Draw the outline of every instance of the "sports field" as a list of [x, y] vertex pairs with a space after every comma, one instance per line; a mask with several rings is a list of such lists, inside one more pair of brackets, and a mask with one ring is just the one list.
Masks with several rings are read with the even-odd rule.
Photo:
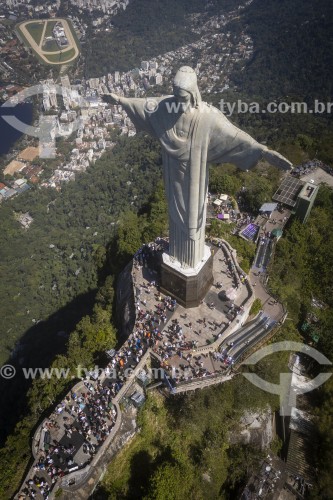
[[75, 50], [73, 47], [72, 49], [60, 52], [56, 54], [50, 54], [46, 55], [46, 56], [48, 60], [51, 64], [64, 63], [68, 62], [72, 60], [75, 54]]
[[[70, 21], [62, 18], [55, 18], [51, 20], [30, 20], [19, 24], [16, 28], [19, 38], [32, 50], [39, 60], [45, 64], [49, 64], [53, 65], [69, 63], [74, 61], [80, 53], [76, 35]], [[61, 47], [59, 41], [53, 33], [54, 28], [56, 25], [64, 31], [68, 44]]]
[[43, 21], [38, 21], [40, 22], [34, 22], [27, 25], [27, 29], [29, 33], [37, 44], [39, 45], [41, 41], [41, 38], [43, 33], [44, 23]]

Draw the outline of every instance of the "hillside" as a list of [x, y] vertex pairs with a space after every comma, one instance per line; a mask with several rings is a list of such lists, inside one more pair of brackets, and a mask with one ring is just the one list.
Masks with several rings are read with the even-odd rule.
[[316, 2], [309, 0], [254, 0], [250, 7], [245, 11], [240, 20], [242, 27], [253, 37], [256, 53], [244, 72], [234, 74], [233, 79], [240, 87], [242, 91], [253, 97], [274, 99], [283, 96], [291, 96], [298, 97], [302, 100], [319, 99], [325, 102], [332, 101], [333, 93], [332, 85], [333, 65], [333, 41], [331, 36], [333, 29], [333, 6], [331, 0], [323, 0]]
[[[105, 344], [94, 345], [94, 332], [106, 318], [110, 324], [113, 295], [111, 282], [138, 246], [164, 229], [162, 193], [157, 186], [161, 178], [161, 159], [158, 144], [143, 134], [132, 138], [119, 138], [116, 148], [61, 191], [32, 190], [0, 207], [1, 243], [1, 265], [0, 312], [2, 328], [0, 344], [2, 362], [8, 361], [16, 345], [14, 362], [34, 366], [48, 366], [51, 362], [73, 364], [81, 359], [96, 360]], [[185, 477], [188, 484], [176, 491], [174, 498], [191, 497], [191, 490], [201, 499], [207, 485], [197, 474], [211, 469], [212, 479], [206, 498], [232, 498], [260, 457], [257, 451], [250, 448], [228, 447], [227, 434], [243, 409], [277, 403], [259, 391], [247, 392], [248, 399], [243, 400], [240, 385], [230, 385], [191, 397], [170, 408], [167, 403], [151, 400], [141, 416], [143, 435], [112, 464], [103, 484], [101, 498], [129, 498], [128, 491], [134, 499], [138, 487], [146, 498], [163, 498], [158, 493], [176, 486], [169, 478], [174, 474], [180, 484]], [[216, 105], [221, 97], [232, 100], [242, 98], [266, 103], [270, 100], [332, 101], [333, 49], [333, 7], [330, 1], [288, 0], [254, 0], [229, 27], [236, 33], [247, 31], [254, 40], [254, 56], [244, 71], [235, 70], [230, 79], [237, 89], [205, 98]], [[293, 223], [281, 241], [271, 271], [274, 290], [290, 308], [294, 324], [284, 330], [279, 338], [297, 338], [297, 329], [307, 316], [312, 290], [330, 306], [323, 314], [319, 347], [328, 356], [332, 355], [332, 283], [330, 272], [333, 206], [332, 193], [323, 187], [307, 228]], [[165, 2], [153, 0], [133, 0], [127, 10], [114, 18], [114, 32], [96, 35], [84, 45], [86, 76], [96, 76], [118, 68], [123, 70], [138, 66], [141, 60], [195, 39], [186, 21], [189, 14], [195, 12], [210, 15], [235, 6], [239, 1], [226, 0]], [[41, 415], [65, 388], [35, 381], [31, 388], [22, 380], [1, 383], [2, 443], [6, 443], [0, 453], [3, 492], [17, 487], [29, 458], [30, 434]], [[333, 164], [333, 133], [331, 116], [287, 115], [238, 115], [231, 118], [258, 139], [276, 147], [295, 161], [315, 156]], [[332, 435], [324, 430], [331, 425], [331, 393], [325, 389], [322, 396], [324, 402], [319, 425], [325, 452], [319, 461], [324, 479], [318, 487], [318, 498], [324, 498], [331, 485], [330, 474]], [[143, 456], [149, 466], [149, 474], [146, 478], [131, 475], [131, 465]], [[35, 220], [26, 232], [19, 226], [16, 215], [28, 211]], [[100, 310], [106, 288], [110, 293], [106, 306], [108, 317]], [[283, 366], [283, 360], [279, 359], [280, 364], [268, 363], [263, 373], [269, 374], [273, 366]], [[107, 330], [109, 340], [115, 344], [115, 330]], [[119, 482], [115, 472], [118, 465], [124, 475]], [[244, 179], [237, 174], [232, 174], [235, 185]], [[156, 450], [165, 438], [163, 453]], [[189, 437], [190, 432], [198, 432], [197, 438]], [[181, 404], [185, 404], [186, 416], [181, 412]], [[85, 317], [77, 330], [75, 325]], [[154, 434], [161, 424], [160, 434]]]

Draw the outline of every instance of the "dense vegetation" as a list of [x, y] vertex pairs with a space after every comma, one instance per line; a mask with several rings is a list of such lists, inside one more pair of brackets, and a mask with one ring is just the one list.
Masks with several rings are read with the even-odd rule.
[[[333, 342], [332, 338], [333, 324], [333, 296], [332, 255], [333, 233], [332, 221], [333, 211], [333, 191], [327, 186], [322, 186], [317, 197], [316, 204], [306, 225], [301, 225], [298, 221], [294, 220], [283, 237], [276, 247], [276, 253], [270, 269], [270, 286], [274, 292], [278, 294], [288, 309], [289, 316], [295, 324], [303, 325], [309, 314], [318, 320], [313, 326], [319, 338], [316, 348], [331, 360], [333, 359]], [[318, 427], [320, 443], [317, 458], [318, 482], [315, 486], [313, 497], [327, 499], [331, 498], [333, 487], [333, 469], [332, 454], [333, 444], [332, 421], [332, 400], [333, 390], [332, 379], [321, 388], [321, 400], [317, 402], [316, 413], [318, 417]], [[323, 309], [316, 307], [312, 301], [313, 297], [326, 305]], [[313, 343], [311, 336], [305, 333], [305, 341]]]
[[[270, 0], [256, 0], [235, 20], [227, 28], [235, 33], [244, 31], [250, 35], [254, 42], [254, 55], [243, 70], [243, 61], [231, 76], [231, 89], [223, 93], [206, 96], [207, 100], [218, 106], [221, 99], [230, 104], [237, 103], [238, 99], [248, 103], [258, 102], [265, 111], [269, 102], [288, 103], [307, 102], [309, 110], [314, 110], [315, 100], [325, 103], [333, 102], [332, 82], [333, 66], [332, 35], [332, 1], [323, 0], [318, 3], [311, 0], [280, 1]], [[229, 117], [257, 139], [275, 147], [295, 163], [301, 162], [307, 157], [319, 156], [323, 161], [331, 162], [333, 155], [333, 124], [331, 112], [319, 114], [285, 113], [236, 113]]]
[[[0, 211], [0, 222], [2, 230], [1, 263], [2, 286], [0, 293], [0, 310], [3, 332], [7, 335], [1, 337], [0, 344], [3, 360], [15, 343], [34, 322], [45, 319], [51, 314], [78, 296], [96, 288], [98, 281], [97, 267], [102, 249], [115, 234], [120, 214], [131, 208], [135, 211], [147, 201], [161, 175], [161, 162], [159, 150], [154, 145], [153, 141], [147, 137], [141, 138], [136, 137], [126, 141], [128, 148], [124, 149], [124, 141], [120, 139], [118, 147], [107, 154], [74, 182], [64, 186], [60, 194], [54, 190], [32, 190], [3, 205]], [[22, 229], [16, 219], [16, 214], [29, 212], [34, 220], [28, 231]], [[59, 325], [58, 330], [64, 329], [68, 334], [68, 328]]]
[[[66, 340], [82, 317], [93, 312], [97, 290], [107, 275], [117, 273], [128, 257], [130, 252], [126, 238], [117, 240], [117, 235], [126, 232], [126, 228], [136, 216], [139, 206], [142, 212], [141, 225], [135, 224], [142, 233], [142, 238], [137, 240], [131, 250], [136, 250], [145, 239], [161, 232], [164, 220], [159, 211], [163, 204], [163, 191], [158, 187], [161, 174], [161, 164], [160, 153], [154, 141], [145, 136], [125, 140], [130, 147], [125, 149], [122, 137], [112, 153], [108, 153], [76, 181], [65, 186], [60, 193], [52, 189], [31, 191], [3, 205], [0, 211], [2, 232], [1, 261], [0, 267], [2, 284], [0, 294], [1, 330], [0, 347], [2, 364], [7, 361], [18, 366], [48, 367], [57, 354], [66, 354]], [[1, 441], [5, 438], [25, 410], [27, 404], [26, 393], [30, 383], [19, 376], [9, 381], [1, 379]], [[29, 212], [34, 219], [29, 230], [24, 230], [16, 219], [17, 214]], [[153, 192], [159, 199], [145, 207]], [[15, 355], [9, 358], [16, 343]], [[127, 216], [120, 217], [125, 212], [129, 212]], [[158, 220], [154, 223], [153, 219], [155, 215]]]
[[315, 486], [312, 497], [316, 500], [329, 499], [332, 497], [333, 485], [333, 458], [332, 454], [333, 446], [333, 418], [332, 414], [333, 400], [333, 379], [331, 378], [324, 386], [321, 394], [322, 398], [317, 407], [316, 413], [319, 420], [318, 426], [319, 438], [319, 450], [317, 457], [317, 466], [319, 471], [317, 484]]
[[[138, 136], [129, 141], [131, 148], [126, 151], [121, 145], [113, 153], [95, 164], [93, 168], [77, 181], [80, 191], [73, 190], [74, 184], [68, 185], [56, 200], [53, 192], [43, 192], [44, 197], [27, 195], [7, 206], [6, 216], [10, 217], [10, 209], [30, 210], [35, 219], [29, 231], [24, 234], [14, 220], [6, 227], [7, 257], [7, 267], [16, 273], [15, 267], [10, 268], [10, 243], [17, 249], [12, 254], [18, 262], [23, 261], [26, 278], [19, 293], [27, 307], [38, 307], [42, 300], [40, 315], [43, 320], [24, 335], [19, 352], [25, 366], [69, 368], [73, 377], [77, 376], [76, 367], [80, 364], [87, 367], [105, 363], [104, 350], [114, 347], [117, 341], [115, 322], [113, 318], [114, 278], [144, 241], [153, 239], [166, 231], [166, 205], [163, 188], [160, 180], [160, 157], [155, 143], [145, 136]], [[15, 359], [10, 361], [19, 370], [13, 380], [1, 380], [2, 429], [3, 437], [18, 423], [0, 451], [1, 474], [0, 479], [0, 498], [8, 498], [18, 486], [30, 457], [30, 439], [32, 430], [44, 412], [48, 413], [58, 398], [74, 383], [73, 379], [36, 379], [32, 382], [23, 379], [19, 369], [19, 360]], [[124, 202], [129, 196], [128, 190], [131, 176], [142, 179], [133, 190], [141, 207], [139, 215], [133, 209], [138, 207]], [[90, 245], [85, 235], [88, 227], [94, 231], [98, 229], [102, 231], [98, 244], [90, 237]], [[45, 255], [51, 241], [57, 251], [52, 257]], [[77, 255], [77, 247], [79, 251], [75, 265], [71, 268], [72, 254]], [[80, 280], [76, 280], [81, 273], [74, 274], [80, 265], [84, 276]], [[3, 303], [12, 303], [12, 296], [7, 297], [3, 296]], [[35, 256], [39, 266], [30, 263], [31, 255]], [[39, 291], [39, 279], [48, 285]], [[35, 238], [27, 237], [34, 227]], [[17, 240], [22, 247], [22, 253], [18, 254]], [[114, 206], [110, 208], [110, 199], [114, 200]], [[116, 226], [110, 226], [112, 220], [116, 220]], [[15, 315], [7, 320], [17, 321]], [[127, 162], [130, 156], [131, 168]], [[77, 217], [72, 217], [77, 210]]]
[[[165, 203], [159, 182], [161, 161], [158, 146], [146, 136], [120, 140], [119, 145], [60, 193], [53, 191], [33, 191], [2, 205], [0, 212], [2, 235], [0, 309], [3, 332], [0, 341], [3, 362], [19, 338], [21, 345], [16, 361], [28, 366], [60, 366], [74, 368], [78, 363], [87, 364], [102, 360], [103, 350], [117, 343], [112, 311], [114, 276], [142, 242], [165, 230]], [[169, 402], [152, 395], [140, 416], [141, 432], [111, 465], [99, 495], [114, 498], [137, 498], [137, 491], [144, 498], [227, 498], [232, 496], [261, 455], [253, 448], [229, 445], [228, 433], [236, 428], [242, 410], [251, 408], [276, 407], [277, 401], [248, 385], [236, 380], [232, 383]], [[239, 89], [222, 95], [226, 100], [242, 98], [264, 102], [273, 99], [313, 100], [332, 101], [331, 77], [332, 71], [331, 2], [255, 0], [230, 29], [248, 31], [254, 39], [256, 53], [245, 72], [235, 71], [232, 79]], [[333, 212], [332, 192], [323, 186], [307, 226], [293, 222], [279, 242], [270, 274], [272, 289], [286, 304], [292, 320], [278, 338], [299, 338], [293, 324], [301, 326], [308, 312], [314, 312], [311, 303], [312, 294], [327, 304], [329, 308], [314, 311], [320, 320], [318, 348], [330, 358], [333, 354], [332, 274]], [[125, 12], [116, 17], [112, 34], [102, 33], [86, 45], [87, 76], [98, 76], [114, 69], [128, 69], [138, 66], [141, 60], [171, 49], [179, 44], [194, 38], [185, 21], [185, 13], [200, 11], [202, 2], [160, 2], [145, 0], [145, 4], [133, 1]], [[17, 487], [30, 456], [30, 437], [33, 427], [66, 388], [66, 382], [37, 380], [30, 387], [17, 376], [12, 382], [1, 381], [2, 434], [10, 434], [0, 454], [0, 496], [7, 499]], [[315, 155], [328, 162], [333, 159], [331, 118], [306, 115], [246, 115], [231, 117], [258, 139], [276, 147], [293, 161], [298, 162]], [[212, 169], [211, 188], [234, 195], [245, 185], [247, 206], [253, 210], [264, 201], [268, 201], [278, 181], [275, 170], [269, 170], [265, 178], [260, 171], [236, 174], [231, 167]], [[332, 381], [322, 389], [322, 402], [318, 405], [319, 431], [322, 443], [318, 466], [321, 472], [314, 496], [329, 499], [332, 491]], [[249, 268], [254, 249], [244, 242], [240, 243], [220, 224], [214, 224], [211, 234], [223, 234], [238, 250], [244, 268]], [[267, 360], [258, 367], [263, 378], [278, 377], [284, 356]], [[35, 218], [31, 228], [25, 232], [19, 226], [14, 214], [27, 211]], [[235, 2], [211, 2], [212, 9], [233, 6]], [[217, 103], [221, 95], [209, 96], [210, 101]]]
[[275, 99], [284, 96], [290, 96], [299, 97], [300, 101], [318, 98], [327, 101], [332, 100], [332, 82], [330, 76], [333, 71], [333, 43], [331, 35], [333, 27], [333, 6], [331, 0], [323, 0], [316, 2], [309, 0], [295, 0], [291, 2], [287, 0], [254, 0], [251, 6], [243, 14], [242, 23], [254, 41], [255, 53], [246, 70], [233, 75], [234, 80], [244, 92], [253, 97]]
[[[298, 220], [294, 220], [277, 246], [275, 257], [271, 266], [270, 279], [270, 286], [274, 293], [278, 294], [288, 310], [291, 318], [298, 324], [302, 324], [306, 317], [307, 313], [313, 313], [321, 319], [319, 330], [320, 335], [318, 348], [330, 358], [333, 358], [332, 326], [333, 293], [332, 259], [333, 231], [331, 222], [333, 215], [333, 191], [328, 187], [322, 186], [317, 197], [316, 204], [306, 225], [299, 224]], [[326, 308], [320, 309], [315, 307], [310, 303], [314, 297], [326, 304]]]
[[[147, 500], [180, 500], [184, 498], [214, 500], [218, 498], [238, 498], [239, 489], [248, 475], [255, 470], [264, 453], [259, 447], [246, 446], [238, 439], [240, 430], [239, 420], [243, 413], [253, 411], [266, 412], [269, 404], [274, 410], [278, 404], [277, 399], [264, 393], [245, 381], [240, 374], [232, 382], [187, 395], [165, 399], [158, 395], [149, 393], [148, 401], [140, 412], [138, 422], [141, 431], [119, 454], [110, 465], [101, 486], [95, 494], [97, 499], [118, 499], [125, 498], [129, 500], [140, 498]], [[286, 355], [273, 357], [261, 365], [261, 376], [277, 381], [281, 370], [285, 370]], [[289, 325], [280, 333], [279, 339], [296, 337], [293, 327]], [[275, 453], [279, 445], [277, 440], [272, 443], [272, 448]]]
[[93, 77], [100, 76], [115, 70], [126, 71], [140, 67], [140, 62], [175, 49], [184, 44], [192, 42], [199, 36], [191, 31], [189, 17], [190, 13], [208, 11], [210, 14], [222, 8], [229, 9], [240, 3], [236, 0], [215, 0], [208, 5], [200, 0], [170, 0], [166, 2], [162, 0], [142, 0], [130, 2], [125, 11], [120, 13], [112, 19], [112, 30], [107, 33], [102, 31], [93, 35], [89, 34], [83, 48], [86, 77]]

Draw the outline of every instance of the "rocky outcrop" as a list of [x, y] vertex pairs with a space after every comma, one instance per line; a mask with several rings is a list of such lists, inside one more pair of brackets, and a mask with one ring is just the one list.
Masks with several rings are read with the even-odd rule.
[[118, 276], [116, 291], [117, 297], [117, 304], [116, 308], [118, 329], [119, 333], [119, 340], [121, 343], [126, 340], [133, 330], [135, 323], [135, 319], [136, 315], [135, 308], [134, 287], [132, 269], [133, 265], [133, 261], [131, 261]]
[[232, 432], [229, 437], [230, 444], [242, 444], [251, 445], [263, 450], [268, 448], [274, 438], [274, 415], [270, 407], [262, 411], [246, 412], [243, 416], [240, 421], [239, 427], [236, 432]]

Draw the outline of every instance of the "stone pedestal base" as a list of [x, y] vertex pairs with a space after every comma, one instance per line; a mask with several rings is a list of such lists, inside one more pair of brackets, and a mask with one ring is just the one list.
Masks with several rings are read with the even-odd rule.
[[183, 269], [178, 262], [173, 262], [167, 253], [163, 253], [160, 273], [161, 275], [161, 292], [177, 300], [178, 303], [187, 308], [197, 307], [203, 299], [211, 286], [213, 282], [213, 256], [208, 246], [205, 246], [205, 257], [196, 268]]

